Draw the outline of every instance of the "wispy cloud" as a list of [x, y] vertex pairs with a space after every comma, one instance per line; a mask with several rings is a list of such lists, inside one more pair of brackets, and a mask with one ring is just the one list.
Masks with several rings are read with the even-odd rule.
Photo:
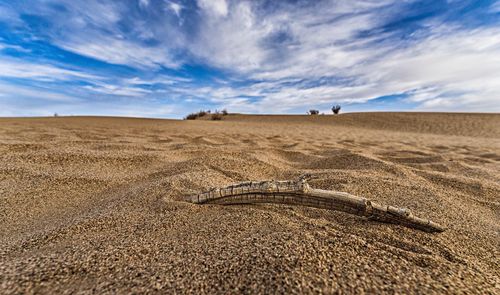
[[184, 6], [176, 2], [168, 2], [168, 8], [170, 9], [179, 17], [181, 16], [181, 12], [184, 8]]
[[497, 1], [493, 3], [490, 7], [490, 12], [493, 13], [500, 13], [500, 1]]
[[172, 68], [176, 68], [180, 66], [180, 62], [173, 59], [168, 53], [168, 49], [157, 46], [141, 46], [118, 37], [110, 37], [101, 36], [97, 39], [93, 36], [81, 36], [77, 39], [60, 40], [55, 43], [65, 49], [85, 56], [90, 57], [110, 63], [115, 64], [122, 64], [140, 68], [157, 68], [161, 66]]
[[10, 83], [0, 82], [0, 98], [5, 99], [12, 99], [17, 100], [25, 98], [30, 99], [35, 99], [39, 100], [55, 102], [64, 103], [73, 103], [81, 100], [76, 97], [67, 95], [46, 89], [38, 87], [34, 87], [18, 85], [11, 85]]
[[197, 2], [199, 7], [206, 11], [209, 15], [217, 17], [223, 17], [227, 16], [228, 12], [228, 3], [224, 0], [198, 0]]
[[[180, 62], [170, 51], [175, 48], [174, 43], [176, 32], [171, 32], [172, 40], [163, 40], [156, 38], [156, 32], [164, 37], [169, 37], [168, 31], [158, 32], [153, 26], [167, 25], [169, 21], [162, 21], [156, 20], [149, 22], [140, 15], [135, 16], [131, 15], [134, 6], [127, 5], [127, 1], [110, 1], [106, 2], [91, 0], [85, 2], [65, 0], [47, 0], [48, 5], [34, 5], [29, 14], [49, 22], [48, 26], [37, 33], [53, 44], [69, 51], [109, 63], [126, 65], [142, 68], [152, 68], [165, 67], [174, 68], [179, 66]], [[149, 10], [155, 8], [150, 6], [148, 1], [141, 0], [138, 5]]]
[[147, 8], [149, 6], [150, 2], [149, 0], [139, 0], [139, 6], [142, 8]]
[[48, 64], [41, 64], [17, 59], [0, 57], [0, 77], [17, 78], [29, 79], [39, 81], [50, 81], [84, 79], [98, 79], [98, 77], [87, 73], [68, 69], [66, 69]]

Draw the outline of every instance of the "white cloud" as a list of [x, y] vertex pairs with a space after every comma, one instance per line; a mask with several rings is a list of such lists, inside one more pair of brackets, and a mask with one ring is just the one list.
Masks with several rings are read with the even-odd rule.
[[122, 86], [110, 84], [103, 84], [97, 85], [87, 85], [82, 87], [86, 89], [95, 92], [103, 94], [119, 96], [142, 97], [148, 94], [152, 93], [152, 91], [138, 87], [132, 87]]
[[141, 8], [145, 8], [149, 6], [150, 2], [149, 0], [139, 0], [139, 5]]
[[233, 10], [227, 18], [212, 17], [211, 15], [206, 16], [202, 16], [203, 22], [195, 38], [192, 43], [188, 45], [189, 50], [213, 66], [227, 68], [233, 71], [239, 71], [243, 72], [256, 69], [263, 64], [266, 54], [266, 50], [259, 45], [262, 40], [272, 28], [272, 24], [264, 21], [260, 22], [256, 21], [250, 2], [240, 2], [232, 6]]
[[180, 4], [175, 2], [170, 2], [169, 1], [168, 6], [177, 16], [178, 17], [180, 17], [180, 14], [182, 10], [185, 7]]
[[192, 79], [172, 76], [158, 75], [150, 79], [135, 77], [127, 79], [124, 80], [124, 83], [128, 85], [154, 85], [156, 84], [171, 85], [179, 83], [187, 83], [192, 81]]
[[31, 80], [44, 81], [70, 80], [79, 79], [100, 79], [97, 76], [90, 74], [78, 71], [66, 69], [47, 64], [41, 64], [29, 62], [22, 60], [10, 58], [4, 58], [0, 57], [0, 77], [16, 78], [31, 79]]
[[[10, 49], [14, 50], [18, 52], [28, 53], [32, 51], [31, 50], [18, 45], [14, 45], [10, 44], [0, 43], [0, 51], [4, 50], [5, 49]], [[1, 38], [0, 40], [1, 42]]]
[[[212, 101], [235, 111], [270, 112], [277, 113], [320, 105], [338, 103], [362, 103], [381, 96], [400, 94], [407, 94], [407, 100], [419, 104], [419, 110], [430, 110], [479, 111], [500, 112], [500, 40], [500, 29], [496, 28], [465, 30], [457, 30], [453, 28], [441, 28], [434, 31], [426, 38], [410, 46], [393, 48], [390, 43], [375, 48], [363, 47], [351, 51], [351, 57], [355, 63], [341, 61], [331, 63], [326, 60], [335, 56], [335, 50], [329, 51], [323, 48], [312, 49], [311, 55], [326, 52], [322, 63], [315, 63], [299, 55], [292, 58], [298, 62], [293, 67], [283, 70], [279, 69], [268, 79], [262, 82], [243, 87], [231, 87], [226, 85], [196, 89], [190, 93], [196, 96], [208, 98]], [[328, 74], [328, 68], [337, 77], [347, 78], [347, 82], [334, 83], [305, 86], [300, 81], [305, 78], [313, 82], [323, 75]], [[244, 97], [260, 97], [256, 103]], [[257, 70], [253, 73], [265, 79], [263, 73]]]
[[3, 105], [2, 101], [6, 102], [8, 100], [16, 100], [24, 98], [30, 98], [38, 100], [62, 103], [74, 103], [80, 101], [80, 99], [73, 96], [66, 95], [50, 89], [43, 88], [37, 87], [33, 87], [18, 85], [14, 85], [0, 81], [0, 101], [0, 106], [7, 108], [9, 105]]
[[[493, 27], [484, 27], [469, 29], [433, 23], [430, 31], [408, 40], [385, 42], [391, 39], [390, 33], [380, 33], [360, 39], [359, 33], [372, 30], [383, 24], [378, 11], [372, 9], [376, 2], [366, 2], [362, 5], [342, 2], [302, 9], [283, 10], [264, 17], [255, 14], [255, 10], [247, 1], [232, 5], [228, 18], [223, 19], [212, 17], [205, 19], [198, 43], [191, 49], [210, 64], [237, 72], [242, 77], [248, 77], [266, 82], [265, 86], [228, 87], [197, 89], [196, 96], [215, 98], [222, 104], [228, 104], [238, 97], [253, 96], [264, 97], [257, 102], [238, 100], [242, 109], [262, 111], [271, 109], [285, 111], [299, 107], [332, 102], [364, 102], [382, 96], [406, 93], [411, 101], [420, 103], [422, 109], [444, 110], [448, 109], [500, 111], [500, 37], [500, 29]], [[344, 82], [314, 85], [317, 80], [325, 77]], [[277, 42], [267, 42], [269, 38], [277, 35], [284, 40], [279, 47], [271, 47]], [[307, 85], [282, 82], [291, 79], [299, 79], [310, 81], [312, 85]], [[214, 39], [207, 36], [219, 36]]]
[[198, 0], [197, 2], [199, 7], [206, 11], [208, 13], [214, 15], [218, 17], [223, 17], [227, 16], [228, 12], [228, 5], [226, 1], [227, 0]]
[[160, 46], [144, 46], [118, 38], [98, 35], [96, 36], [79, 36], [64, 40], [56, 40], [55, 43], [65, 49], [79, 54], [114, 64], [123, 64], [133, 66], [139, 68], [157, 68], [161, 66], [176, 68], [181, 64], [180, 60], [175, 60], [170, 54], [168, 48]]
[[[228, 17], [222, 18], [211, 15], [202, 15], [200, 29], [193, 43], [187, 45], [189, 50], [205, 60], [209, 64], [245, 74], [250, 74], [253, 79], [277, 79], [295, 75], [300, 76], [314, 68], [319, 75], [318, 67], [323, 69], [324, 74], [331, 73], [332, 69], [357, 64], [364, 56], [352, 55], [353, 46], [361, 46], [361, 41], [354, 37], [360, 32], [372, 29], [381, 23], [381, 19], [373, 9], [387, 4], [387, 2], [348, 2], [317, 2], [305, 7], [299, 7], [276, 2], [283, 6], [271, 13], [260, 11], [255, 2], [245, 1], [238, 1], [229, 6]], [[368, 51], [364, 53], [370, 55]]]
[[12, 25], [18, 25], [22, 23], [22, 21], [18, 13], [12, 9], [7, 6], [0, 6], [0, 21], [3, 21]]
[[[129, 10], [124, 0], [115, 2], [92, 0], [85, 1], [59, 0], [46, 0], [57, 5], [35, 5], [30, 13], [43, 17], [51, 22], [50, 29], [44, 32], [51, 43], [69, 51], [99, 60], [114, 64], [121, 64], [139, 68], [155, 68], [164, 67], [175, 68], [182, 64], [180, 60], [171, 54], [171, 50], [177, 46], [179, 33], [173, 30], [166, 30], [164, 23], [157, 23], [153, 28], [143, 17], [136, 17], [132, 19], [127, 19]], [[121, 25], [126, 20], [132, 22], [134, 30], [128, 33], [122, 31]], [[144, 40], [155, 40], [156, 34], [165, 39], [159, 44], [146, 44]], [[143, 7], [150, 4], [149, 1], [142, 1], [138, 3]], [[61, 11], [54, 7], [64, 6], [65, 10]]]
[[493, 3], [490, 7], [490, 12], [493, 13], [500, 13], [500, 1], [497, 1]]
[[91, 92], [75, 94], [65, 94], [60, 92], [60, 89], [54, 89], [42, 87], [35, 87], [9, 83], [0, 81], [0, 117], [11, 116], [51, 116], [55, 113], [65, 116], [70, 115], [108, 115], [142, 117], [173, 117], [177, 114], [186, 113], [190, 110], [183, 109], [175, 104], [170, 104], [154, 99], [143, 98], [139, 99], [134, 96], [120, 96], [117, 100], [101, 99], [97, 100], [88, 98], [93, 97], [97, 96]]
[[[367, 65], [363, 72], [359, 69], [353, 73], [369, 83], [376, 85], [377, 89], [385, 89], [387, 94], [409, 92], [411, 99], [422, 102], [429, 101], [422, 106], [427, 108], [441, 106], [445, 109], [449, 108], [451, 102], [465, 109], [467, 105], [473, 104], [477, 107], [481, 105], [493, 105], [494, 100], [498, 104], [492, 109], [484, 109], [491, 111], [500, 111], [500, 105], [500, 74], [500, 39], [493, 36], [500, 36], [500, 29], [496, 28], [485, 29], [463, 30], [453, 32], [436, 30], [430, 37], [410, 47], [395, 51], [384, 58]], [[425, 90], [412, 93], [411, 91], [420, 89]], [[475, 100], [470, 99], [475, 96]]]

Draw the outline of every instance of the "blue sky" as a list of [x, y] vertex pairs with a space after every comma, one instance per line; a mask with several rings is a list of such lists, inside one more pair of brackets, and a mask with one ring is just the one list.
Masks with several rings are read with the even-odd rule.
[[63, 115], [109, 115], [179, 118], [194, 110], [227, 108], [230, 112], [261, 113], [304, 113], [312, 107], [328, 113], [333, 104], [341, 104], [344, 111], [451, 111], [500, 112], [500, 1], [413, 1], [409, 0], [345, 1], [262, 1], [202, 0], [193, 1], [143, 0], [98, 1], [94, 0], [0, 0], [0, 116], [27, 116], [50, 115], [56, 112]]

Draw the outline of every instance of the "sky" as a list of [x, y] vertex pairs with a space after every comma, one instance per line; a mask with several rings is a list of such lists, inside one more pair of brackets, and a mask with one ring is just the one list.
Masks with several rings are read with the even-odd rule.
[[281, 113], [304, 114], [311, 108], [330, 114], [332, 105], [340, 104], [344, 112], [377, 111], [500, 112], [500, 0], [488, 1], [431, 0], [427, 1], [397, 0], [356, 1], [320, 0], [313, 1], [233, 0], [107, 0], [0, 0], [0, 116], [101, 115], [170, 118], [181, 118], [187, 114], [202, 109], [226, 109], [230, 112], [276, 114]]

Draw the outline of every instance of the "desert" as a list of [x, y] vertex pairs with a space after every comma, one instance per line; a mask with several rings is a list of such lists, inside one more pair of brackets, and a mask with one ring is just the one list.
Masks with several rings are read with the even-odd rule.
[[[221, 121], [199, 120], [175, 120], [105, 117], [0, 118], [0, 294], [180, 293], [269, 293], [410, 294], [498, 294], [500, 290], [500, 114], [375, 112], [334, 115], [227, 115]], [[295, 179], [306, 172], [313, 176], [309, 183], [317, 188], [347, 192], [385, 204], [407, 208], [446, 227], [443, 233], [429, 233], [397, 225], [377, 222], [339, 211], [277, 204], [219, 205], [197, 205], [185, 201], [185, 197], [208, 189], [245, 181]]]

